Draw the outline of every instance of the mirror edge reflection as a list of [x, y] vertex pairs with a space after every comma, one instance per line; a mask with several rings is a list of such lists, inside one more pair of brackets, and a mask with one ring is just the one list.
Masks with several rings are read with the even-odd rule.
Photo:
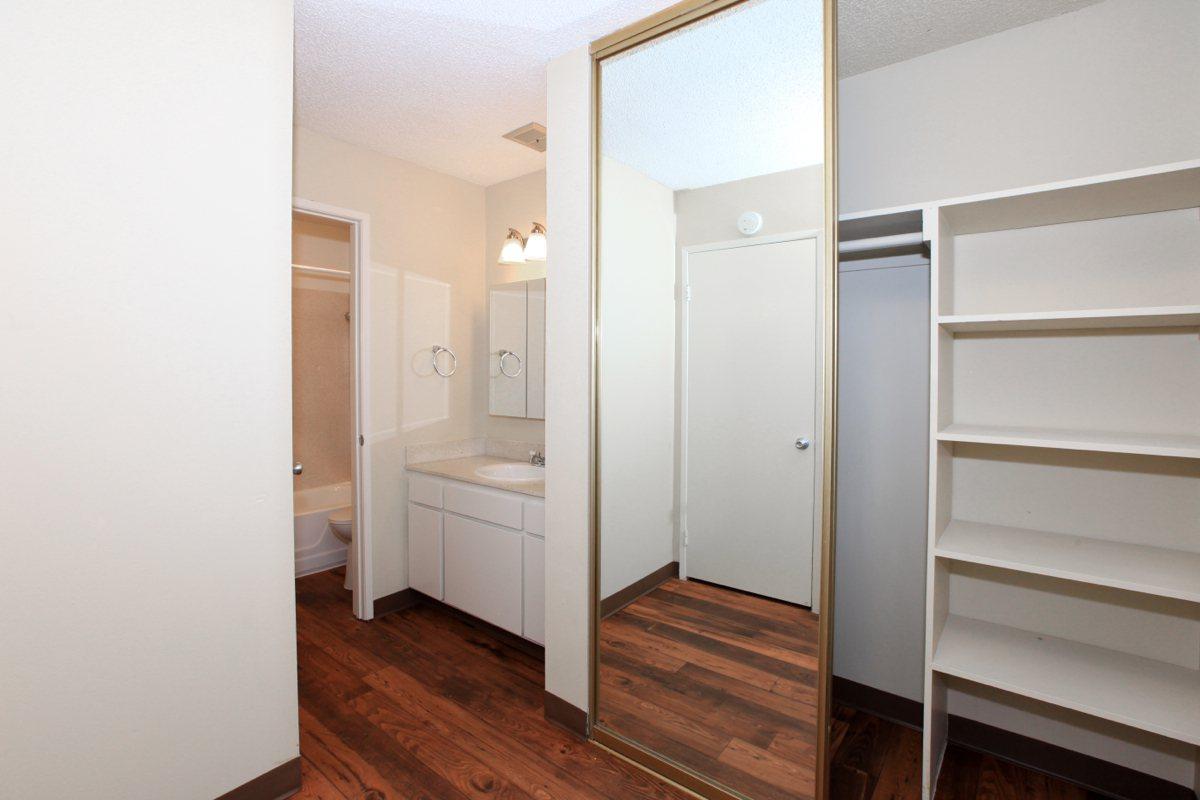
[[[589, 49], [591, 60], [591, 128], [589, 161], [591, 172], [590, 306], [592, 341], [590, 352], [591, 395], [589, 408], [590, 488], [589, 543], [589, 701], [587, 727], [592, 741], [698, 795], [719, 800], [747, 800], [681, 764], [668, 759], [598, 723], [599, 681], [599, 624], [601, 619], [600, 452], [599, 422], [601, 325], [599, 289], [600, 254], [601, 66], [606, 59], [748, 0], [684, 0], [593, 42]], [[821, 520], [817, 679], [817, 764], [814, 793], [815, 800], [826, 800], [830, 795], [834, 585], [836, 527], [838, 231], [837, 152], [837, 0], [821, 0], [823, 14], [824, 204], [822, 239], [824, 282], [822, 339], [824, 380], [822, 409]]]

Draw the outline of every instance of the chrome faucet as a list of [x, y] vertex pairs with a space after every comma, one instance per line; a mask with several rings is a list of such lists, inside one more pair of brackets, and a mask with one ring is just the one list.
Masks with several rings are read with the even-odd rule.
[[534, 466], [546, 467], [546, 460], [544, 454], [541, 452], [536, 450], [532, 450], [528, 452], [530, 456], [529, 463]]

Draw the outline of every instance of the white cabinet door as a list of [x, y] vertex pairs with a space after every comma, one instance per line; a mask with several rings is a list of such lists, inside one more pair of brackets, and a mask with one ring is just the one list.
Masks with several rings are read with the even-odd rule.
[[524, 505], [524, 531], [535, 534], [544, 538], [545, 534], [545, 520], [544, 503], [540, 501], [525, 500]]
[[494, 489], [470, 487], [459, 484], [447, 484], [443, 493], [444, 508], [448, 511], [518, 530], [522, 528], [523, 515], [522, 510], [523, 503], [520, 495]]
[[408, 509], [408, 539], [409, 583], [412, 588], [438, 600], [443, 600], [443, 513], [410, 502]]
[[445, 588], [444, 602], [518, 635], [522, 634], [522, 533], [452, 515], [447, 513], [444, 520]]
[[544, 570], [544, 539], [526, 534], [524, 538], [523, 558], [524, 562], [524, 619], [523, 636], [539, 644], [544, 644], [544, 591], [545, 587]]

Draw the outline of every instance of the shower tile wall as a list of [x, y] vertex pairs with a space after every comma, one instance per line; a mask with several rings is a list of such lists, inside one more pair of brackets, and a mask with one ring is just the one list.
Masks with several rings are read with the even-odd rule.
[[293, 436], [294, 458], [304, 464], [303, 474], [294, 480], [295, 489], [311, 488], [350, 480], [352, 452], [351, 381], [351, 327], [345, 315], [349, 312], [350, 296], [344, 289], [331, 291], [293, 287]]

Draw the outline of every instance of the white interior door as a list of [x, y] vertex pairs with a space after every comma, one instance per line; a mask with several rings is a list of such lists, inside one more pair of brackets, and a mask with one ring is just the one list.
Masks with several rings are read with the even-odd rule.
[[819, 462], [817, 446], [798, 449], [797, 440], [816, 441], [818, 390], [818, 244], [815, 237], [756, 243], [739, 242], [727, 248], [688, 252], [685, 262], [686, 299], [684, 401], [685, 410], [682, 515], [686, 576], [805, 605], [811, 605], [815, 491]]

